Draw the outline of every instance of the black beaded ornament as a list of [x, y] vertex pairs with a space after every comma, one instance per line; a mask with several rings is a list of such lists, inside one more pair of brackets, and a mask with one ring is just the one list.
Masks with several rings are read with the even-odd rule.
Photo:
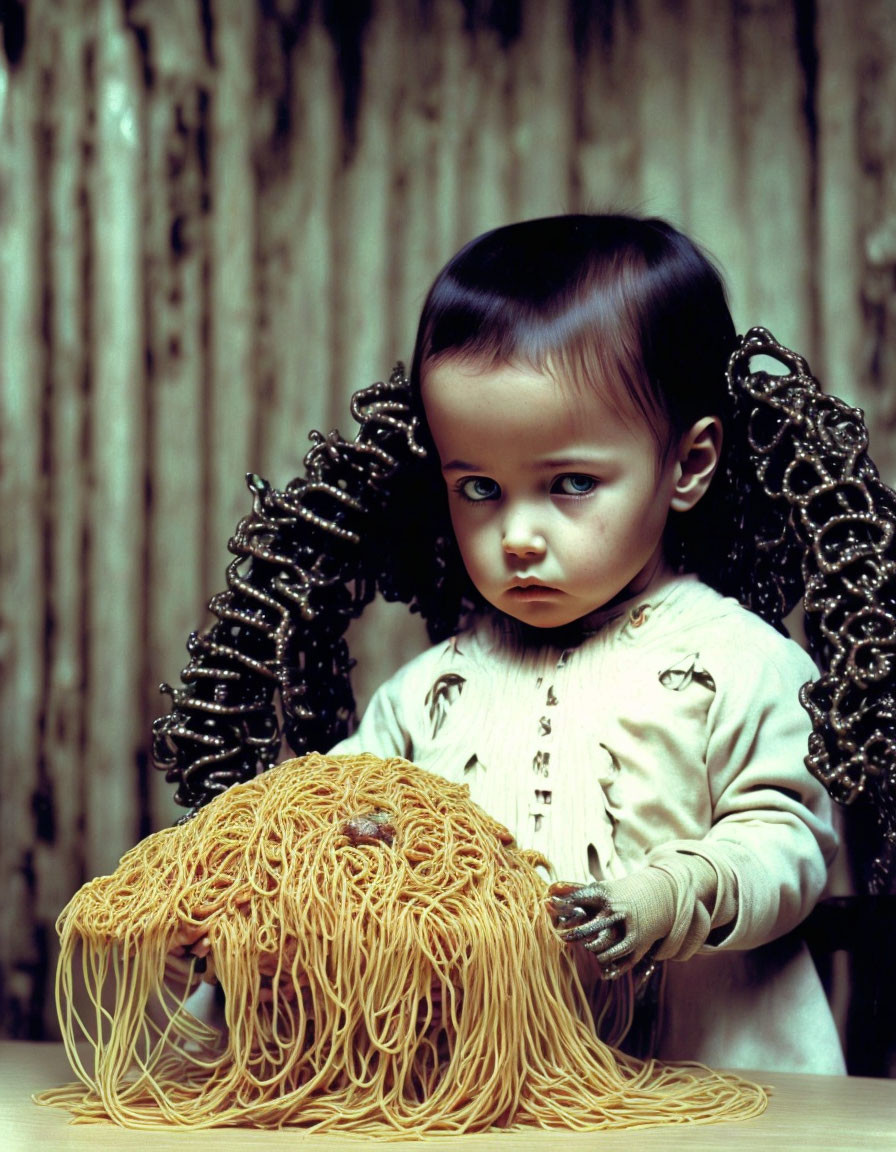
[[[387, 549], [375, 549], [376, 529], [388, 506], [388, 481], [400, 466], [424, 454], [414, 437], [418, 423], [409, 411], [408, 384], [399, 364], [387, 384], [381, 382], [354, 394], [351, 413], [361, 427], [353, 443], [337, 434], [311, 433], [313, 446], [305, 457], [306, 474], [279, 491], [254, 474], [246, 478], [253, 497], [253, 511], [241, 521], [227, 547], [236, 556], [227, 568], [227, 590], [213, 597], [208, 606], [218, 620], [206, 633], [191, 633], [187, 646], [191, 661], [181, 674], [183, 687], [160, 686], [172, 699], [172, 710], [153, 724], [153, 760], [177, 786], [175, 801], [195, 811], [225, 789], [273, 766], [279, 756], [282, 734], [297, 755], [331, 746], [345, 735], [355, 707], [349, 676], [351, 663], [343, 634], [379, 589], [395, 599], [394, 583], [381, 571]], [[275, 702], [277, 695], [282, 712], [282, 729]]]
[[[884, 848], [872, 866], [871, 891], [884, 892], [896, 879], [896, 498], [867, 454], [868, 436], [862, 412], [821, 391], [805, 360], [779, 344], [766, 329], [754, 327], [743, 337], [729, 364], [728, 376], [736, 422], [745, 421], [747, 460], [731, 459], [732, 486], [757, 484], [768, 499], [757, 504], [755, 492], [742, 491], [736, 503], [744, 515], [737, 537], [749, 551], [749, 562], [733, 556], [732, 569], [741, 569], [739, 600], [776, 625], [802, 597], [808, 646], [824, 672], [817, 681], [804, 685], [799, 698], [813, 720], [806, 765], [839, 804], [850, 804], [864, 794], [873, 804], [881, 829]], [[752, 358], [769, 356], [783, 367], [783, 374], [750, 370]]]

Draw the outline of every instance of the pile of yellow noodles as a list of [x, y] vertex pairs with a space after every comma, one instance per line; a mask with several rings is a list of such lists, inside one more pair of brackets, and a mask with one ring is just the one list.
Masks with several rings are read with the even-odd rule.
[[[241, 1125], [334, 1128], [381, 1136], [452, 1133], [515, 1125], [584, 1129], [747, 1118], [764, 1110], [766, 1097], [757, 1086], [695, 1066], [665, 1066], [626, 1058], [596, 1039], [573, 961], [550, 927], [536, 854], [519, 851], [501, 826], [470, 801], [466, 790], [401, 760], [313, 754], [230, 789], [182, 825], [152, 835], [124, 856], [116, 872], [82, 887], [60, 917], [61, 954], [56, 994], [69, 1057], [82, 1082], [42, 1094], [41, 1101], [68, 1108], [80, 1121], [107, 1118], [127, 1127]], [[166, 957], [183, 925], [204, 929], [211, 943], [214, 971], [226, 994], [226, 1027], [217, 1030], [195, 1019], [163, 981]], [[94, 1011], [80, 1015], [74, 1006], [75, 978], [84, 978]], [[75, 1045], [86, 1036], [94, 1050], [85, 1067]], [[382, 823], [369, 840], [351, 833], [370, 826], [371, 813]]]

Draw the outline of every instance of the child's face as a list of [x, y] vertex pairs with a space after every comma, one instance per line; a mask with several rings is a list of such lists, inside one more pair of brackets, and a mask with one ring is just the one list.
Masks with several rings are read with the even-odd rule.
[[662, 548], [663, 532], [681, 469], [674, 453], [661, 460], [655, 436], [643, 418], [621, 413], [594, 391], [578, 395], [545, 373], [505, 365], [478, 371], [462, 360], [446, 360], [425, 371], [422, 392], [427, 419], [441, 460], [453, 527], [467, 572], [478, 591], [492, 606], [534, 627], [558, 627], [588, 615], [615, 599], [637, 594], [666, 569]]

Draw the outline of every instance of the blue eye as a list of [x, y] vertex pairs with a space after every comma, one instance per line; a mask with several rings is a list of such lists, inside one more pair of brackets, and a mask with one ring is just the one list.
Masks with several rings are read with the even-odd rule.
[[485, 477], [474, 477], [459, 481], [455, 489], [462, 498], [472, 502], [479, 502], [496, 499], [500, 494], [500, 486], [494, 481]]
[[582, 474], [567, 474], [556, 479], [552, 487], [552, 493], [573, 496], [589, 495], [597, 486], [597, 482], [593, 477]]

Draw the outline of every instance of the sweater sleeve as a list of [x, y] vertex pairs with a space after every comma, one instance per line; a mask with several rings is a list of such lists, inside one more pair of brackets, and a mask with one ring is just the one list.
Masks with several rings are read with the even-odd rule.
[[[708, 916], [715, 928], [703, 950], [717, 947], [747, 949], [761, 945], [795, 928], [814, 906], [826, 883], [828, 867], [838, 843], [831, 819], [831, 803], [822, 785], [811, 776], [804, 764], [811, 722], [796, 698], [801, 685], [816, 674], [814, 665], [797, 645], [775, 638], [769, 649], [746, 661], [742, 652], [731, 657], [733, 674], [720, 679], [709, 713], [705, 755], [713, 824], [704, 839], [666, 843], [649, 854], [648, 863], [660, 865], [670, 853], [700, 856], [713, 866], [717, 875], [716, 915]], [[736, 915], [722, 928], [718, 913], [736, 906]]]
[[380, 687], [374, 694], [356, 730], [345, 739], [330, 749], [331, 754], [355, 755], [369, 753], [385, 758], [396, 756], [412, 759], [413, 751], [410, 736], [400, 714], [400, 693], [396, 692], [394, 678]]
[[444, 645], [426, 650], [405, 665], [375, 691], [358, 726], [353, 733], [329, 750], [333, 754], [355, 754], [370, 753], [384, 758], [400, 756], [411, 760], [425, 743], [428, 735], [424, 730], [426, 719], [424, 704], [425, 687], [432, 678], [432, 670], [438, 663], [444, 652]]

